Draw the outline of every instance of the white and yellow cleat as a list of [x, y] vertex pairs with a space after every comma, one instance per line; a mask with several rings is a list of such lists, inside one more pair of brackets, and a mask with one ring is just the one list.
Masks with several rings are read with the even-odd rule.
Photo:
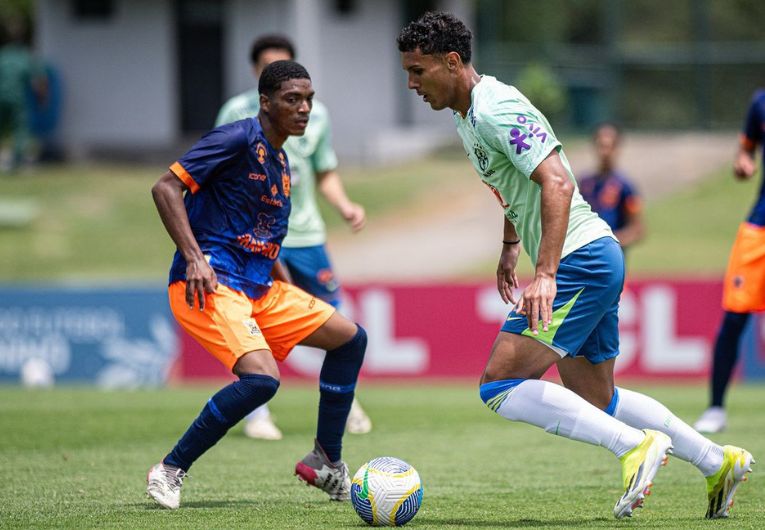
[[666, 464], [672, 448], [672, 443], [670, 437], [659, 431], [645, 429], [645, 438], [640, 444], [621, 457], [623, 485], [626, 490], [614, 507], [615, 518], [630, 517], [635, 508], [642, 507], [646, 496], [650, 495], [653, 484], [653, 480], [660, 467]]
[[723, 447], [724, 452], [723, 461], [720, 469], [713, 475], [706, 477], [708, 500], [708, 509], [705, 517], [709, 519], [722, 518], [728, 518], [730, 509], [733, 505], [733, 497], [739, 484], [748, 480], [747, 474], [752, 471], [751, 465], [755, 463], [752, 454], [742, 448], [728, 445]]

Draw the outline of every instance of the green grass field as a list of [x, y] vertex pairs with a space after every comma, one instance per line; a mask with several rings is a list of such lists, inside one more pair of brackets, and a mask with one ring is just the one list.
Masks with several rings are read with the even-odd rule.
[[[0, 527], [5, 528], [359, 528], [364, 526], [349, 504], [330, 503], [320, 491], [301, 485], [292, 475], [293, 464], [311, 448], [318, 394], [313, 388], [286, 384], [271, 404], [286, 438], [278, 443], [246, 439], [239, 425], [191, 468], [192, 478], [185, 483], [181, 510], [171, 512], [156, 508], [144, 495], [146, 470], [166, 453], [215, 388], [187, 387], [158, 390], [100, 392], [96, 390], [59, 388], [48, 391], [30, 391], [14, 387], [0, 387]], [[765, 519], [765, 489], [758, 468], [738, 492], [732, 517], [726, 521], [705, 522], [705, 493], [703, 477], [687, 463], [674, 459], [660, 473], [645, 508], [629, 521], [614, 521], [610, 510], [620, 494], [619, 464], [605, 449], [568, 441], [520, 424], [512, 424], [491, 413], [480, 401], [475, 387], [467, 385], [407, 385], [393, 386], [366, 385], [358, 394], [375, 422], [372, 434], [346, 437], [344, 455], [352, 471], [374, 456], [392, 455], [409, 461], [421, 474], [425, 493], [422, 508], [409, 527], [422, 529], [535, 527], [554, 528], [713, 528], [761, 528]], [[765, 387], [744, 386], [734, 388], [730, 397], [731, 422], [727, 434], [713, 436], [716, 441], [740, 444], [765, 459], [765, 417], [762, 413]], [[655, 386], [642, 389], [668, 404], [680, 417], [692, 421], [704, 406], [707, 390], [697, 386]]]

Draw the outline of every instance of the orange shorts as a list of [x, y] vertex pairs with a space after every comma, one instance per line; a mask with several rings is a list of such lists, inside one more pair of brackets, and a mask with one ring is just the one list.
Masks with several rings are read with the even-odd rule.
[[283, 361], [297, 344], [323, 325], [335, 313], [335, 308], [291, 284], [275, 281], [267, 293], [257, 300], [249, 298], [244, 294], [219, 283], [216, 291], [205, 296], [205, 310], [200, 312], [196, 303], [194, 309], [189, 308], [185, 299], [186, 281], [179, 281], [171, 284], [168, 289], [171, 309], [176, 319], [182, 328], [231, 371], [238, 359], [246, 353], [257, 350], [269, 350], [277, 361]]
[[765, 310], [765, 228], [745, 222], [740, 225], [731, 253], [724, 281], [723, 294], [723, 309], [733, 312], [745, 313]]

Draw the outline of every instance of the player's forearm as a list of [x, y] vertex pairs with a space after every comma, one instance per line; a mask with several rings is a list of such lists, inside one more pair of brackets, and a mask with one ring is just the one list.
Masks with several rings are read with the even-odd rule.
[[204, 259], [203, 254], [193, 234], [183, 200], [183, 184], [170, 172], [166, 172], [152, 188], [152, 196], [161, 219], [169, 235], [184, 258], [188, 262]]
[[567, 231], [571, 199], [574, 191], [574, 185], [566, 178], [562, 176], [546, 178], [542, 184], [541, 201], [542, 205], [541, 212], [542, 233], [536, 267], [536, 275], [555, 276], [558, 268]]
[[329, 204], [339, 211], [341, 211], [349, 206], [351, 202], [346, 193], [341, 179], [338, 173], [334, 170], [317, 174], [317, 187]]
[[615, 231], [614, 235], [615, 235], [624, 249], [639, 241], [644, 238], [644, 226], [640, 218], [636, 218], [628, 221], [626, 225], [622, 229]]
[[520, 241], [520, 238], [512, 222], [505, 216], [502, 217], [504, 222], [503, 227], [503, 241], [510, 242], [516, 241]]

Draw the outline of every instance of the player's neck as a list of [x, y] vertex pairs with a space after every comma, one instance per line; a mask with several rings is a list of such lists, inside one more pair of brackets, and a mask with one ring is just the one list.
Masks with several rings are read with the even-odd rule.
[[265, 137], [271, 146], [275, 149], [281, 149], [288, 136], [287, 134], [283, 134], [277, 131], [273, 124], [267, 115], [259, 111], [258, 118]]
[[451, 108], [465, 118], [472, 103], [472, 99], [471, 95], [474, 88], [480, 81], [481, 77], [475, 70], [471, 64], [467, 64], [464, 68], [460, 81], [458, 89], [458, 96], [456, 104]]

